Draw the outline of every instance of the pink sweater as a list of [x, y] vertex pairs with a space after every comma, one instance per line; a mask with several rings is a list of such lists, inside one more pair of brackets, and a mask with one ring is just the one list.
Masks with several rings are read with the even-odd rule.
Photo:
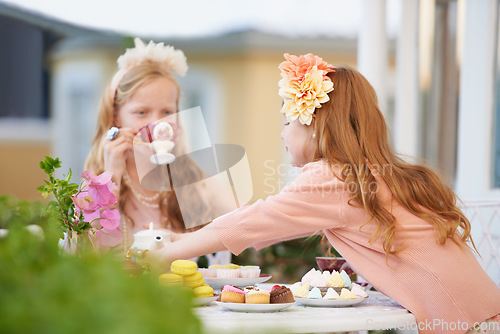
[[307, 235], [323, 230], [331, 244], [349, 263], [353, 270], [367, 280], [378, 290], [395, 300], [415, 315], [421, 333], [464, 333], [475, 324], [500, 313], [500, 290], [482, 268], [468, 247], [461, 248], [450, 240], [443, 245], [436, 244], [434, 231], [431, 224], [413, 215], [393, 199], [386, 183], [378, 176], [379, 191], [377, 196], [383, 205], [392, 206], [392, 213], [399, 224], [396, 232], [397, 246], [402, 246], [403, 250], [395, 256], [390, 255], [387, 262], [380, 238], [373, 243], [368, 242], [376, 228], [376, 223], [370, 223], [362, 227], [370, 218], [363, 208], [348, 205], [349, 194], [344, 183], [336, 178], [325, 162], [314, 162], [306, 165], [293, 183], [286, 187], [278, 194], [256, 202], [252, 205], [238, 209], [213, 221], [212, 226], [216, 227], [221, 241], [232, 252], [237, 255], [247, 248], [253, 246], [260, 249], [276, 242]]

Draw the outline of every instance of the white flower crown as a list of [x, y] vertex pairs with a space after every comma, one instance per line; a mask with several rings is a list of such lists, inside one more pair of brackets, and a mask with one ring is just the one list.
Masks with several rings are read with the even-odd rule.
[[182, 76], [186, 75], [188, 68], [187, 61], [183, 51], [177, 50], [173, 47], [169, 45], [165, 46], [163, 42], [159, 43], [155, 43], [151, 41], [146, 45], [140, 38], [134, 38], [135, 48], [127, 49], [124, 54], [120, 56], [117, 60], [119, 70], [126, 70], [146, 62], [150, 62], [157, 63], [166, 69], [172, 72]]

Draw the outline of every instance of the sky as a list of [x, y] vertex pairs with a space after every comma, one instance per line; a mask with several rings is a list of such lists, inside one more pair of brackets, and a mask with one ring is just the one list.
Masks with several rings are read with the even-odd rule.
[[[249, 29], [289, 36], [310, 37], [315, 36], [352, 38], [357, 36], [362, 3], [369, 0], [253, 0], [249, 1], [225, 0], [89, 0], [82, 1], [68, 0], [0, 0], [0, 2], [11, 4], [63, 20], [80, 26], [110, 30], [131, 35], [186, 38], [216, 35], [227, 32]], [[399, 24], [398, 19], [399, 0], [387, 0], [387, 18], [389, 35], [394, 35]]]

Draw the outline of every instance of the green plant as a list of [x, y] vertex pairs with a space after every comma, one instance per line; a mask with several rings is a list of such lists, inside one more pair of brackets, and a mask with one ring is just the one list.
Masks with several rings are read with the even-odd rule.
[[[35, 333], [39, 334], [80, 333], [105, 334], [122, 333], [202, 333], [201, 323], [192, 310], [192, 291], [179, 288], [163, 288], [158, 285], [156, 278], [151, 273], [130, 278], [123, 269], [123, 262], [110, 255], [100, 257], [91, 252], [80, 252], [77, 256], [64, 253], [57, 246], [60, 234], [57, 225], [47, 221], [55, 217], [38, 216], [32, 212], [33, 208], [43, 208], [43, 204], [35, 204], [23, 201], [18, 201], [10, 197], [0, 197], [1, 225], [9, 230], [8, 235], [0, 239], [0, 332], [5, 333]], [[42, 239], [26, 231], [24, 227], [27, 223], [43, 225], [45, 237]]]
[[8, 195], [0, 195], [0, 228], [4, 229], [13, 224], [25, 226], [35, 224], [43, 226], [48, 226], [46, 225], [52, 223], [56, 220], [52, 215], [44, 214], [47, 210], [47, 205], [38, 201], [34, 202], [25, 200], [20, 200]]
[[37, 190], [41, 191], [44, 198], [47, 198], [50, 194], [54, 196], [54, 200], [50, 201], [48, 205], [48, 210], [52, 214], [56, 214], [60, 219], [62, 231], [74, 230], [78, 232], [91, 228], [90, 224], [85, 222], [81, 219], [77, 224], [74, 224], [75, 216], [76, 215], [74, 203], [71, 197], [78, 193], [79, 184], [71, 183], [72, 173], [71, 169], [63, 179], [57, 179], [54, 175], [56, 169], [61, 167], [61, 162], [58, 157], [54, 159], [48, 156], [46, 156], [44, 161], [40, 161], [40, 167], [48, 176], [50, 180], [44, 180], [45, 184], [44, 186], [39, 186]]
[[[61, 167], [60, 160], [46, 156], [44, 161], [40, 161], [40, 167], [49, 176], [49, 180], [44, 180], [45, 184], [37, 188], [45, 198], [51, 193], [55, 200], [49, 202], [48, 210], [53, 214], [58, 216], [61, 228], [71, 239], [74, 232], [78, 234], [91, 229], [96, 230], [96, 234], [102, 245], [112, 247], [120, 243], [123, 239], [120, 227], [120, 213], [118, 209], [110, 209], [117, 203], [117, 198], [112, 192], [115, 185], [111, 178], [112, 172], [104, 172], [97, 176], [86, 170], [81, 175], [84, 180], [81, 185], [71, 182], [72, 173], [70, 169], [68, 174], [63, 179], [59, 179], [54, 176], [55, 170]], [[67, 249], [72, 248], [71, 241], [68, 240]]]

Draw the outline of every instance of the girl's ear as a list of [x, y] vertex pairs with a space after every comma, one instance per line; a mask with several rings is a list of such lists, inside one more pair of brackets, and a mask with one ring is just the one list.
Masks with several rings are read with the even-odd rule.
[[317, 137], [316, 136], [316, 115], [314, 114], [313, 113], [312, 118], [310, 126], [313, 132], [313, 138]]

